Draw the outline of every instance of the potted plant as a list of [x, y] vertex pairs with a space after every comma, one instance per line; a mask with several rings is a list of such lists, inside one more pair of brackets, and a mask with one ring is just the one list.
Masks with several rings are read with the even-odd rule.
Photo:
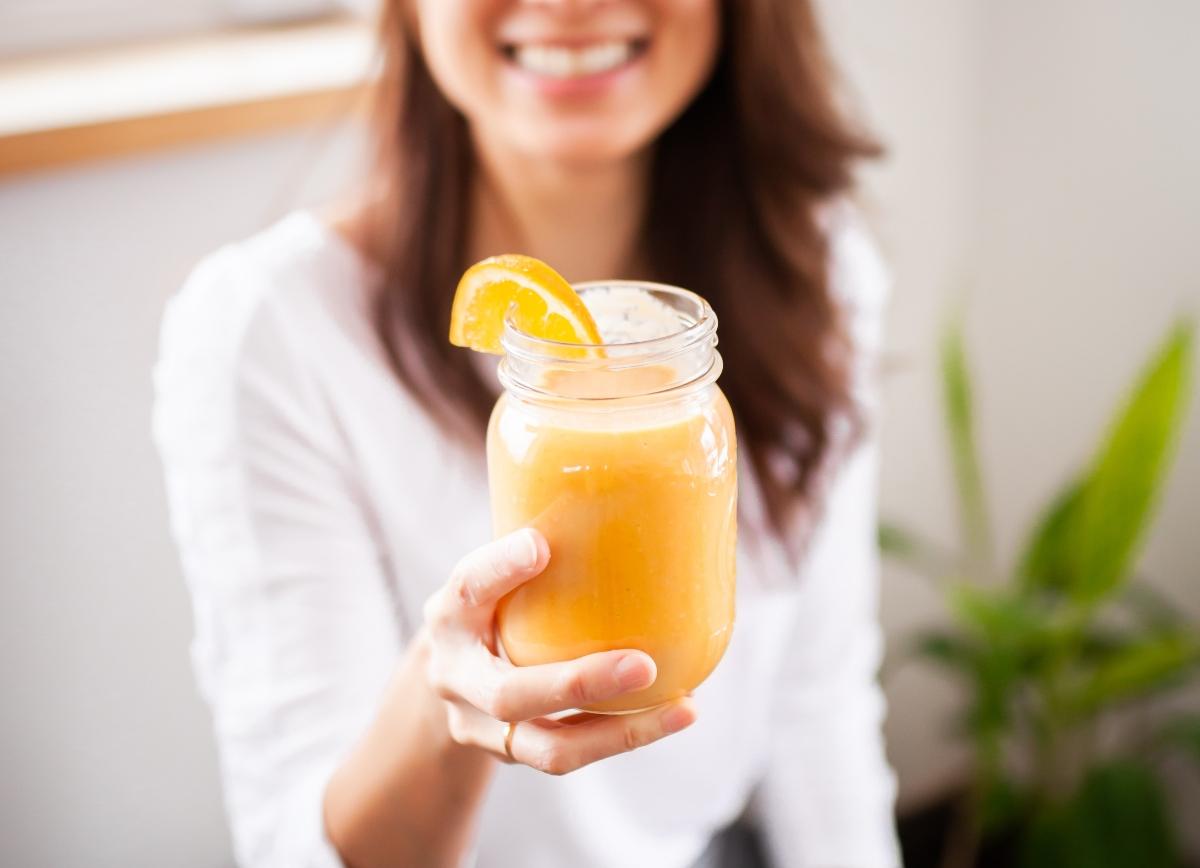
[[1177, 842], [1159, 772], [1164, 757], [1178, 748], [1200, 760], [1200, 715], [1172, 711], [1157, 698], [1185, 684], [1200, 668], [1200, 626], [1184, 619], [1167, 600], [1136, 576], [1135, 567], [1185, 416], [1192, 351], [1192, 325], [1181, 321], [1171, 330], [1113, 418], [1090, 463], [1061, 489], [1035, 523], [1013, 564], [1001, 570], [994, 555], [975, 437], [971, 381], [961, 328], [956, 322], [946, 331], [940, 352], [943, 399], [961, 519], [961, 540], [957, 551], [946, 551], [906, 529], [886, 522], [879, 532], [883, 551], [934, 580], [949, 613], [949, 625], [920, 632], [910, 644], [916, 656], [952, 673], [966, 688], [967, 704], [957, 730], [972, 748], [972, 775], [934, 860], [947, 868], [983, 864], [1151, 868], [1181, 864]]

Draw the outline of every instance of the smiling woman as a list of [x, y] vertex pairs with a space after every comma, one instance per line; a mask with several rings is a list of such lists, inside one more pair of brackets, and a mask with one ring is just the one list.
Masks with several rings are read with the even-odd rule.
[[[886, 282], [873, 246], [847, 202], [855, 163], [878, 149], [842, 115], [812, 5], [795, 0], [672, 0], [388, 0], [380, 23], [384, 61], [374, 109], [375, 161], [360, 193], [323, 214], [301, 213], [202, 262], [166, 316], [157, 381], [156, 429], [197, 618], [196, 668], [215, 717], [239, 861], [248, 865], [456, 865], [474, 850], [478, 866], [691, 866], [721, 828], [752, 812], [778, 865], [889, 868], [898, 862], [891, 820], [893, 784], [881, 747], [875, 611], [874, 462], [867, 396]], [[547, 575], [586, 601], [588, 577], [564, 570], [570, 551], [532, 528], [518, 528], [489, 543], [489, 498], [482, 463], [484, 431], [497, 392], [494, 373], [446, 340], [456, 284], [469, 263], [514, 250], [548, 261], [571, 282], [629, 276], [688, 288], [710, 302], [721, 322], [722, 379], [739, 440], [739, 547], [732, 551], [732, 466], [712, 538], [680, 541], [683, 554], [716, 548], [737, 564], [737, 625], [721, 663], [691, 697], [666, 688], [681, 650], [668, 639], [521, 666], [497, 654], [496, 617], [503, 598]], [[580, 502], [602, 512], [613, 474], [578, 479]], [[705, 622], [681, 606], [665, 615], [682, 636], [705, 631]], [[654, 524], [654, 503], [630, 498], [619, 519]], [[663, 704], [623, 715], [572, 713], [579, 708], [639, 708], [638, 694]], [[727, 637], [731, 592], [721, 599], [721, 645]], [[576, 548], [601, 535], [577, 526]]]
[[471, 121], [480, 141], [504, 142], [528, 155], [579, 161], [602, 161], [641, 147], [694, 97], [704, 82], [714, 59], [720, 19], [716, 2], [649, 4], [607, 3], [595, 5], [585, 13], [549, 16], [535, 5], [418, 1], [418, 20], [423, 57], [444, 96]]

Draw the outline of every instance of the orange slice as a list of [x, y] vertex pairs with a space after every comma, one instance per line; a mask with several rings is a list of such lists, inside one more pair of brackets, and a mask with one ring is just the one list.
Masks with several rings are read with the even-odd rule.
[[506, 254], [486, 259], [470, 267], [459, 281], [452, 308], [449, 339], [453, 344], [488, 353], [499, 354], [503, 352], [500, 341], [506, 316], [511, 316], [514, 325], [521, 331], [538, 338], [576, 344], [600, 344], [601, 339], [593, 317], [569, 283], [548, 265], [532, 257], [516, 254]]

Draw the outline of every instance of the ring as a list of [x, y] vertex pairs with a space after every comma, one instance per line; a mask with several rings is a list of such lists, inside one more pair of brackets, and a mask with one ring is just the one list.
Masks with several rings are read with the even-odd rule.
[[516, 724], [513, 722], [507, 722], [504, 726], [504, 752], [509, 762], [513, 763], [517, 762], [512, 751], [512, 743]]

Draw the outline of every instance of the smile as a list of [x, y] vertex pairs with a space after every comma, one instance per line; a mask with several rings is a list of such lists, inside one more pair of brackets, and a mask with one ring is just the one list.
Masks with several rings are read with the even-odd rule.
[[620, 68], [634, 61], [644, 53], [649, 40], [641, 39], [625, 40], [609, 40], [577, 46], [568, 46], [544, 44], [510, 45], [502, 46], [502, 52], [515, 66], [531, 74], [552, 79], [571, 79], [600, 75]]

